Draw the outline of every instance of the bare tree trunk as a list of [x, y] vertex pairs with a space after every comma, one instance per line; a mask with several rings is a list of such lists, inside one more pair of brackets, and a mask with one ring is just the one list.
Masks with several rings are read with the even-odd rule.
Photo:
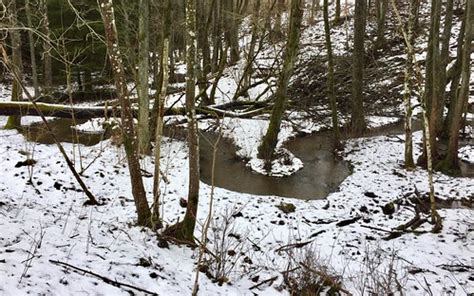
[[41, 16], [41, 31], [44, 36], [43, 43], [43, 51], [42, 55], [43, 65], [43, 87], [42, 92], [50, 92], [52, 85], [52, 62], [51, 51], [52, 47], [50, 42], [50, 33], [48, 11], [47, 4], [47, 0], [39, 0], [39, 9]]
[[131, 180], [132, 192], [134, 199], [138, 217], [137, 224], [143, 226], [150, 226], [151, 220], [151, 212], [147, 200], [140, 169], [138, 146], [134, 129], [129, 93], [127, 87], [123, 63], [119, 47], [118, 36], [116, 27], [112, 0], [97, 0], [105, 27], [106, 43], [107, 49], [113, 72], [115, 83], [121, 106], [121, 117], [123, 133], [123, 140], [128, 163], [129, 171]]
[[[13, 65], [15, 73], [18, 73], [19, 77], [22, 77], [22, 65], [21, 42], [20, 34], [19, 30], [14, 29], [9, 32], [11, 41], [12, 49], [12, 57]], [[11, 22], [12, 27], [18, 26], [16, 3], [17, 0], [10, 0], [7, 11], [9, 11]], [[20, 101], [22, 98], [22, 89], [18, 81], [14, 79], [12, 83], [12, 88], [11, 101]], [[12, 129], [17, 128], [21, 126], [21, 116], [9, 116], [7, 122], [5, 126], [6, 129]]]
[[149, 0], [139, 0], [139, 8], [140, 14], [139, 21], [138, 44], [139, 47], [138, 52], [138, 63], [137, 88], [139, 103], [138, 134], [138, 138], [139, 152], [143, 154], [149, 152], [150, 143], [149, 112], [150, 110], [149, 105], [150, 105], [148, 92], [149, 66]]
[[[166, 86], [174, 73], [174, 63], [172, 60], [171, 46], [172, 32], [172, 21], [171, 17], [172, 11], [172, 0], [164, 0], [165, 7], [163, 8], [163, 12], [164, 18], [162, 28], [161, 26], [163, 42], [161, 42], [159, 50], [160, 54], [159, 73], [155, 78], [155, 82], [157, 90], [151, 116], [150, 125], [150, 136], [156, 135], [156, 131], [158, 116], [160, 113], [160, 99], [161, 91], [163, 88], [163, 84], [165, 84], [165, 76], [168, 81], [166, 81]], [[164, 40], [167, 40], [167, 44], [168, 48], [166, 57], [164, 56], [165, 44]], [[156, 27], [157, 30], [161, 28]]]
[[225, 21], [224, 25], [225, 29], [225, 38], [227, 42], [228, 46], [230, 50], [230, 57], [229, 64], [232, 65], [236, 64], [238, 62], [240, 55], [238, 36], [239, 30], [239, 22], [236, 10], [235, 9], [234, 0], [223, 0], [224, 5]]
[[340, 15], [341, 17], [341, 5], [340, 1], [342, 0], [335, 0], [335, 16], [334, 23], [337, 24], [335, 25], [340, 24], [341, 20]]
[[365, 35], [366, 17], [366, 0], [355, 0], [354, 41], [354, 47], [352, 57], [353, 57], [352, 96], [351, 128], [354, 135], [361, 135], [366, 129], [366, 124], [364, 116], [363, 97], [363, 80], [365, 61], [364, 39]]
[[450, 61], [449, 51], [450, 47], [450, 41], [453, 17], [453, 0], [446, 0], [446, 11], [441, 45], [441, 49], [439, 61], [440, 64], [439, 69], [435, 76], [437, 80], [435, 84], [435, 88], [434, 91], [438, 94], [434, 97], [438, 99], [438, 107], [431, 116], [431, 120], [435, 121], [434, 124], [436, 134], [434, 135], [439, 136], [442, 131], [443, 115], [444, 108], [445, 104], [446, 93], [447, 75], [447, 67]]
[[[252, 18], [252, 30], [251, 39], [246, 57], [246, 64], [242, 74], [242, 76], [237, 88], [236, 92], [236, 96], [234, 96], [234, 99], [237, 99], [239, 94], [244, 90], [248, 90], [248, 88], [251, 84], [251, 80], [253, 72], [253, 64], [255, 60], [255, 48], [257, 44], [257, 40], [259, 35], [259, 28], [260, 8], [261, 0], [255, 0], [253, 9]], [[247, 91], [244, 92], [247, 94]]]
[[186, 103], [188, 126], [189, 172], [188, 202], [184, 220], [166, 229], [163, 234], [172, 236], [179, 240], [193, 242], [193, 235], [196, 222], [196, 218], [199, 199], [199, 185], [200, 181], [199, 162], [199, 144], [198, 129], [195, 106], [195, 90], [196, 78], [195, 74], [196, 58], [196, 0], [186, 0], [186, 64], [187, 68], [186, 87]]
[[310, 25], [314, 25], [315, 23], [315, 18], [317, 11], [317, 4], [319, 7], [319, 0], [311, 0], [310, 14], [308, 22]]
[[25, 11], [27, 19], [27, 23], [30, 30], [28, 30], [28, 37], [30, 53], [32, 76], [34, 91], [34, 96], [35, 98], [39, 96], [40, 94], [39, 84], [38, 80], [37, 67], [35, 49], [35, 41], [33, 33], [34, 32], [30, 31], [34, 29], [32, 20], [30, 4], [30, 0], [26, 0], [25, 3]]
[[376, 5], [377, 9], [377, 35], [375, 44], [375, 48], [378, 49], [383, 47], [385, 42], [385, 36], [384, 38], [385, 30], [385, 24], [386, 16], [388, 8], [388, 0], [378, 0]]
[[455, 103], [455, 107], [453, 111], [453, 115], [449, 132], [448, 148], [446, 156], [442, 163], [440, 165], [440, 169], [449, 173], [455, 173], [459, 171], [458, 151], [459, 145], [459, 136], [461, 125], [463, 109], [469, 97], [469, 89], [471, 70], [471, 63], [472, 43], [474, 31], [474, 5], [472, 1], [467, 1], [465, 17], [466, 17], [464, 41], [464, 47], [462, 55], [462, 80], [460, 89]]
[[[439, 232], [442, 228], [442, 221], [436, 209], [435, 192], [433, 178], [433, 165], [430, 144], [431, 143], [430, 138], [429, 122], [427, 113], [426, 96], [422, 87], [421, 86], [421, 80], [422, 76], [420, 68], [418, 66], [413, 74], [415, 75], [418, 81], [417, 86], [419, 92], [422, 99], [421, 103], [423, 120], [423, 128], [425, 140], [424, 140], [427, 146], [426, 152], [427, 158], [428, 181], [429, 187], [429, 194], [431, 210], [431, 223], [434, 225], [432, 231], [435, 232]], [[394, 0], [391, 0], [396, 15], [407, 47], [407, 50], [412, 60], [412, 65], [416, 66], [416, 61], [412, 44], [413, 38], [411, 41], [403, 26], [402, 21]], [[411, 5], [410, 14], [411, 14], [409, 22], [413, 21], [414, 10], [416, 9], [417, 0], [412, 0]]]
[[197, 84], [199, 88], [199, 99], [201, 99], [201, 105], [210, 105], [211, 103], [206, 91], [208, 87], [207, 75], [210, 71], [209, 49], [208, 34], [208, 26], [206, 9], [205, 4], [203, 0], [197, 0], [196, 12], [197, 30], [197, 52], [198, 60], [202, 61], [202, 65], [200, 62], [196, 64], [196, 69]]
[[419, 0], [410, 0], [410, 6], [407, 33], [405, 30], [404, 23], [402, 20], [399, 12], [394, 1], [392, 0], [392, 6], [398, 21], [399, 28], [402, 33], [405, 43], [405, 50], [407, 55], [404, 73], [405, 76], [404, 81], [404, 94], [405, 116], [405, 151], [404, 156], [405, 160], [404, 164], [406, 169], [410, 170], [415, 168], [413, 156], [412, 125], [412, 112], [411, 99], [414, 88], [413, 80], [415, 79], [414, 66], [415, 59], [414, 36], [414, 26], [416, 15], [416, 11], [419, 4]]
[[341, 144], [340, 141], [339, 124], [337, 112], [337, 102], [335, 89], [334, 68], [333, 53], [332, 48], [330, 27], [329, 18], [328, 5], [328, 0], [324, 0], [323, 12], [324, 20], [325, 36], [327, 52], [328, 64], [328, 83], [327, 81], [328, 94], [330, 102], [332, 116], [333, 138], [333, 142], [334, 148], [340, 148]]
[[160, 197], [161, 193], [160, 188], [161, 146], [161, 142], [163, 135], [163, 121], [165, 105], [165, 101], [169, 78], [168, 60], [169, 54], [169, 39], [165, 38], [163, 41], [163, 61], [162, 59], [163, 67], [162, 69], [163, 73], [163, 81], [161, 89], [156, 99], [158, 100], [158, 108], [155, 132], [155, 147], [154, 154], [155, 162], [154, 171], [153, 192], [154, 202], [153, 200], [152, 223], [154, 228], [161, 228], [162, 224], [160, 218]]
[[[431, 136], [429, 145], [431, 150], [430, 152], [434, 161], [438, 161], [437, 144], [436, 122], [435, 117], [438, 112], [439, 104], [438, 92], [435, 90], [435, 86], [438, 81], [438, 77], [437, 76], [440, 70], [439, 36], [441, 2], [442, 0], [432, 0], [430, 25], [430, 29], [426, 62], [426, 73], [425, 92], [426, 110], [428, 118], [429, 128]], [[427, 157], [426, 148], [427, 150], [428, 144], [424, 143], [423, 155], [418, 159], [420, 164], [426, 163]]]
[[458, 95], [459, 87], [460, 79], [461, 81], [462, 64], [464, 37], [466, 26], [466, 22], [467, 18], [465, 14], [464, 16], [461, 27], [457, 41], [457, 49], [456, 60], [454, 64], [450, 70], [451, 81], [451, 85], [450, 90], [448, 95], [449, 101], [448, 111], [445, 119], [443, 125], [443, 129], [440, 135], [445, 138], [449, 138], [449, 132], [453, 117]]
[[297, 55], [300, 36], [300, 28], [302, 20], [302, 9], [303, 5], [302, 0], [292, 0], [289, 24], [288, 38], [282, 71], [279, 78], [278, 85], [275, 96], [275, 103], [271, 114], [269, 126], [263, 139], [258, 149], [258, 157], [267, 161], [272, 160], [277, 143], [282, 119], [286, 106], [287, 97], [286, 97], [289, 80], [292, 74]]

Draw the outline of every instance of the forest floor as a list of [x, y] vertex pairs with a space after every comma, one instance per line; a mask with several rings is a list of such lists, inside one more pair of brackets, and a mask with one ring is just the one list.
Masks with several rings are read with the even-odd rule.
[[[399, 233], [394, 229], [414, 217], [414, 204], [425, 204], [428, 190], [427, 172], [420, 168], [410, 171], [403, 169], [404, 135], [382, 135], [346, 140], [341, 157], [352, 165], [352, 173], [325, 200], [307, 200], [255, 195], [214, 188], [202, 182], [198, 215], [197, 238], [201, 239], [202, 226], [209, 213], [209, 203], [213, 198], [212, 221], [208, 239], [209, 251], [201, 268], [199, 291], [201, 295], [288, 295], [289, 283], [301, 287], [319, 278], [310, 271], [318, 270], [355, 295], [366, 295], [370, 291], [384, 295], [391, 291], [408, 295], [468, 295], [474, 293], [473, 263], [474, 257], [474, 225], [472, 204], [474, 193], [473, 178], [450, 177], [440, 173], [434, 174], [435, 188], [444, 227], [440, 233], [430, 233], [431, 225], [425, 222], [417, 232]], [[42, 294], [55, 295], [115, 295], [142, 294], [133, 288], [119, 287], [90, 274], [67, 267], [61, 262], [162, 295], [190, 295], [194, 283], [198, 250], [172, 244], [164, 248], [152, 231], [134, 226], [136, 216], [130, 190], [130, 182], [123, 149], [115, 146], [110, 139], [93, 146], [64, 144], [80, 169], [87, 185], [104, 204], [100, 206], [83, 206], [85, 199], [55, 146], [26, 141], [18, 131], [1, 129], [0, 206], [0, 295]], [[171, 224], [185, 214], [179, 200], [187, 196], [188, 172], [187, 146], [185, 142], [166, 137], [162, 147], [162, 168], [169, 182], [163, 182], [162, 216], [166, 224]], [[223, 133], [238, 146], [238, 155], [252, 162], [258, 140], [268, 124], [266, 117], [252, 119], [225, 118]], [[306, 113], [296, 106], [289, 112], [279, 139], [280, 145], [297, 134], [315, 132], [327, 126], [327, 102], [308, 102], [310, 111]], [[392, 88], [391, 104], [376, 105], [388, 99], [374, 94], [371, 117], [374, 126], [396, 121], [401, 114], [400, 89]], [[304, 31], [301, 65], [312, 65], [308, 61], [317, 59], [323, 50], [315, 41], [322, 36], [322, 22], [318, 23]], [[231, 68], [220, 84], [219, 102], [225, 102], [235, 90], [235, 79]], [[342, 56], [347, 53], [342, 44], [349, 42], [345, 26], [334, 33], [337, 52]], [[460, 152], [460, 157], [467, 162], [474, 163], [474, 147], [467, 145]], [[421, 153], [421, 132], [414, 132], [415, 157]], [[142, 164], [145, 171], [153, 171], [153, 159], [144, 156]], [[399, 61], [397, 68], [386, 74], [396, 80], [404, 63]], [[37, 161], [34, 166], [17, 166], [28, 157]], [[392, 81], [382, 77], [373, 87], [391, 85]], [[1, 85], [0, 99], [8, 100], [9, 89]], [[152, 178], [143, 178], [150, 198], [152, 188]], [[260, 60], [262, 64], [271, 59], [268, 54], [275, 51], [269, 48]], [[38, 118], [24, 117], [24, 125], [34, 123]], [[304, 71], [299, 68], [294, 82], [301, 81]], [[250, 97], [255, 96], [264, 89], [264, 85], [250, 92]], [[200, 124], [204, 130], [215, 122], [209, 120]], [[89, 121], [82, 129], [99, 128]], [[317, 74], [308, 81], [320, 81], [318, 71], [310, 71]], [[317, 112], [323, 120], [310, 119]], [[6, 117], [0, 117], [0, 127], [6, 123]], [[468, 132], [469, 137], [474, 137], [472, 127]], [[341, 88], [341, 99], [345, 90]]]

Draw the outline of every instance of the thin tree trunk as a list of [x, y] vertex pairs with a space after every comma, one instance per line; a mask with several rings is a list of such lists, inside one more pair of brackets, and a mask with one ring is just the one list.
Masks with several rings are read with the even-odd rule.
[[353, 60], [352, 69], [353, 67], [352, 88], [352, 103], [351, 126], [352, 132], [356, 135], [361, 135], [366, 129], [366, 124], [364, 116], [363, 97], [363, 80], [365, 61], [364, 39], [365, 35], [366, 17], [366, 0], [356, 0], [355, 3], [354, 37], [354, 47], [352, 56]]
[[123, 140], [128, 163], [129, 170], [131, 181], [132, 192], [134, 199], [138, 217], [137, 224], [143, 226], [150, 226], [151, 220], [151, 212], [148, 204], [141, 174], [138, 150], [138, 145], [134, 128], [129, 93], [127, 87], [123, 63], [119, 47], [118, 36], [116, 27], [112, 0], [97, 0], [100, 10], [105, 28], [106, 42], [107, 49], [113, 72], [115, 83], [121, 106], [121, 117], [123, 133]]
[[303, 11], [302, 10], [303, 5], [302, 0], [292, 0], [289, 24], [288, 38], [282, 71], [279, 78], [278, 85], [275, 96], [275, 102], [270, 119], [270, 123], [262, 142], [258, 149], [258, 157], [267, 161], [267, 162], [272, 159], [278, 140], [278, 136], [280, 129], [282, 118], [285, 110], [287, 98], [286, 97], [289, 80], [293, 72], [295, 62], [297, 55], [300, 36], [300, 29]]
[[39, 0], [39, 10], [41, 14], [41, 31], [44, 36], [43, 43], [43, 50], [42, 54], [43, 66], [43, 87], [42, 91], [47, 93], [47, 92], [51, 91], [52, 83], [52, 62], [51, 51], [52, 47], [50, 42], [50, 33], [48, 12], [47, 1], [45, 0]]
[[[21, 43], [21, 39], [19, 30], [14, 30], [9, 31], [11, 40], [12, 52], [12, 57], [13, 65], [15, 73], [18, 73], [18, 77], [22, 77], [22, 62]], [[22, 97], [22, 89], [18, 81], [14, 79], [12, 83], [11, 101], [21, 101]], [[12, 28], [13, 27], [17, 26], [18, 22], [17, 17], [16, 0], [10, 0], [8, 7], [9, 14], [10, 14]], [[17, 128], [21, 126], [21, 116], [9, 116], [7, 122], [5, 126], [6, 129], [12, 129]]]
[[138, 79], [137, 88], [139, 103], [138, 134], [139, 152], [144, 155], [149, 149], [150, 145], [149, 120], [149, 110], [150, 112], [149, 103], [148, 85], [149, 71], [149, 0], [139, 0], [139, 8], [140, 14], [139, 21], [138, 44], [139, 47], [138, 52], [138, 73], [137, 77]]
[[[172, 11], [171, 9], [173, 0], [165, 0], [164, 3], [166, 4], [163, 12], [164, 18], [162, 29], [163, 41], [161, 43], [159, 51], [161, 56], [159, 65], [160, 69], [157, 77], [155, 77], [157, 92], [152, 110], [151, 118], [150, 123], [150, 135], [156, 135], [156, 131], [158, 116], [160, 108], [160, 100], [159, 100], [162, 88], [165, 83], [164, 79], [167, 78], [168, 80], [166, 83], [167, 86], [172, 74], [171, 72], [172, 70], [174, 75], [174, 62], [170, 63], [172, 55], [171, 50], [171, 38], [172, 40], [171, 31], [172, 21], [171, 17]], [[164, 54], [165, 47], [164, 40], [168, 40], [167, 43], [168, 48], [166, 58]]]
[[39, 96], [40, 94], [39, 84], [38, 80], [37, 67], [35, 49], [35, 41], [34, 36], [32, 30], [34, 29], [32, 20], [30, 4], [30, 0], [26, 0], [25, 3], [25, 11], [27, 19], [27, 23], [30, 30], [28, 30], [28, 37], [30, 53], [32, 76], [34, 91], [34, 96], [35, 98]]
[[230, 57], [229, 64], [232, 65], [236, 64], [239, 61], [240, 55], [238, 39], [238, 30], [239, 30], [238, 26], [239, 22], [237, 18], [237, 14], [234, 8], [235, 8], [234, 4], [234, 0], [223, 0], [224, 4], [225, 22], [224, 26], [225, 28], [225, 38], [227, 42], [228, 46], [230, 50]]
[[408, 32], [405, 31], [404, 24], [394, 1], [392, 0], [392, 6], [398, 21], [399, 27], [402, 33], [406, 46], [405, 50], [407, 55], [404, 73], [405, 76], [404, 81], [404, 94], [405, 116], [405, 147], [404, 160], [405, 168], [410, 170], [415, 167], [413, 156], [412, 127], [412, 113], [411, 98], [414, 86], [413, 84], [414, 74], [415, 51], [414, 48], [414, 26], [417, 8], [419, 4], [419, 0], [410, 0], [410, 12], [408, 22]]
[[[242, 77], [237, 89], [236, 94], [240, 94], [243, 89], [247, 89], [250, 85], [253, 72], [253, 64], [255, 60], [255, 49], [259, 33], [259, 23], [260, 13], [259, 15], [260, 7], [260, 0], [255, 0], [253, 9], [252, 18], [252, 29], [251, 40], [250, 42], [246, 60], [246, 65], [242, 74]], [[233, 98], [237, 99], [236, 97]]]
[[463, 49], [465, 28], [467, 17], [466, 19], [465, 11], [460, 31], [457, 40], [457, 50], [456, 59], [454, 64], [450, 70], [451, 81], [451, 85], [450, 90], [448, 94], [449, 103], [448, 110], [446, 117], [444, 121], [441, 136], [445, 138], [449, 138], [449, 132], [455, 108], [456, 104], [456, 99], [458, 96], [459, 85], [461, 78]]
[[189, 177], [188, 202], [184, 220], [166, 229], [163, 234], [172, 236], [179, 240], [183, 240], [189, 242], [193, 242], [193, 235], [196, 222], [196, 218], [199, 199], [199, 185], [200, 181], [199, 160], [199, 146], [198, 127], [195, 106], [195, 90], [196, 78], [195, 74], [196, 58], [196, 4], [195, 0], [186, 0], [186, 64], [187, 68], [186, 87], [186, 103], [188, 126], [187, 124], [188, 132], [189, 166]]
[[449, 51], [450, 47], [450, 41], [453, 17], [453, 0], [447, 0], [446, 5], [446, 11], [444, 23], [440, 56], [439, 60], [440, 64], [438, 73], [436, 75], [437, 80], [434, 91], [438, 94], [434, 97], [438, 99], [438, 108], [434, 110], [434, 114], [430, 117], [434, 120], [435, 134], [437, 137], [442, 133], [443, 114], [445, 103], [446, 94], [447, 74], [447, 67], [450, 61]]
[[381, 0], [376, 2], [377, 12], [377, 34], [376, 41], [375, 45], [376, 49], [382, 48], [384, 46], [385, 42], [385, 36], [384, 38], [385, 30], [385, 24], [386, 16], [388, 8], [388, 0]]
[[340, 1], [342, 0], [335, 0], [335, 16], [334, 23], [337, 24], [335, 25], [340, 24], [341, 20], [341, 5]]
[[328, 63], [328, 83], [327, 81], [328, 94], [330, 102], [332, 116], [333, 138], [333, 142], [334, 148], [340, 148], [340, 141], [339, 124], [337, 112], [337, 102], [335, 90], [334, 68], [333, 53], [332, 48], [330, 27], [329, 18], [328, 5], [328, 0], [324, 0], [323, 14], [324, 18], [325, 37], [326, 43]]
[[[438, 112], [439, 104], [438, 92], [435, 90], [435, 86], [438, 82], [438, 74], [440, 70], [439, 34], [440, 20], [441, 0], [432, 0], [429, 40], [428, 41], [428, 49], [426, 61], [426, 73], [425, 92], [426, 110], [428, 118], [429, 128], [431, 136], [429, 146], [431, 150], [430, 152], [434, 162], [438, 161], [436, 123], [435, 117]], [[424, 143], [423, 153], [419, 160], [420, 163], [426, 163], [427, 158], [427, 154], [426, 150], [428, 146], [427, 143]]]
[[162, 224], [160, 218], [160, 197], [161, 193], [160, 188], [161, 146], [161, 142], [163, 135], [163, 120], [165, 108], [165, 101], [169, 78], [168, 60], [169, 54], [169, 39], [165, 38], [163, 41], [163, 61], [162, 59], [163, 67], [163, 81], [161, 89], [156, 99], [159, 101], [159, 105], [156, 123], [155, 134], [155, 147], [154, 153], [155, 163], [154, 170], [153, 193], [154, 200], [153, 203], [152, 220], [152, 224], [154, 228], [161, 228]]
[[456, 101], [449, 133], [448, 148], [446, 156], [442, 164], [440, 169], [446, 172], [455, 173], [459, 170], [458, 152], [459, 144], [459, 135], [461, 127], [462, 113], [464, 107], [469, 97], [469, 89], [471, 70], [471, 63], [472, 43], [474, 31], [474, 5], [472, 1], [467, 1], [466, 6], [466, 12], [465, 17], [466, 17], [464, 41], [464, 47], [462, 55], [462, 80], [460, 89]]

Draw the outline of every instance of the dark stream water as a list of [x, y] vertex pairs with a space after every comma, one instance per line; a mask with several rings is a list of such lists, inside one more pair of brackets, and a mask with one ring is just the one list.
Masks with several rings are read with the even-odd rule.
[[[330, 193], [336, 190], [339, 185], [350, 173], [349, 165], [342, 160], [334, 158], [331, 148], [330, 132], [322, 132], [304, 137], [297, 137], [286, 143], [285, 147], [304, 162], [304, 166], [301, 170], [289, 177], [279, 178], [265, 176], [252, 172], [241, 160], [236, 157], [234, 145], [224, 139], [220, 139], [216, 157], [216, 167], [214, 185], [223, 188], [238, 192], [260, 195], [274, 195], [304, 199], [323, 199]], [[71, 129], [72, 122], [68, 119], [58, 119], [50, 122], [50, 125], [58, 139], [63, 142], [78, 142], [88, 146], [96, 144], [108, 136], [102, 133], [91, 133], [77, 132], [78, 141], [74, 140], [76, 136]], [[205, 133], [200, 135], [200, 150], [201, 180], [207, 184], [211, 184], [212, 160], [212, 144], [216, 142], [217, 136], [211, 133]], [[53, 139], [45, 130], [44, 124], [36, 123], [22, 130], [22, 134], [29, 140], [41, 143], [50, 144], [54, 143]], [[403, 124], [394, 124], [371, 132], [369, 136], [403, 133]], [[463, 176], [474, 176], [474, 165], [462, 163]], [[168, 131], [164, 132], [176, 138], [183, 138], [183, 131]], [[78, 121], [79, 124], [86, 121]]]

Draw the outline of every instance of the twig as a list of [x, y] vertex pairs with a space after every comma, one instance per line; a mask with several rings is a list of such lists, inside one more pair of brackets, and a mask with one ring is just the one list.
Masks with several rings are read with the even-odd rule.
[[276, 280], [278, 279], [278, 276], [273, 276], [275, 277], [272, 277], [261, 282], [249, 288], [249, 290], [251, 290], [259, 287], [267, 283], [270, 283], [270, 285]]
[[138, 291], [146, 293], [152, 295], [158, 295], [158, 293], [154, 292], [129, 284], [110, 279], [110, 278], [103, 276], [94, 272], [77, 267], [67, 263], [55, 260], [50, 260], [48, 261], [56, 265], [71, 269], [76, 272], [79, 273], [88, 274], [98, 278], [102, 280], [106, 283], [119, 288], [124, 287], [130, 288]]

